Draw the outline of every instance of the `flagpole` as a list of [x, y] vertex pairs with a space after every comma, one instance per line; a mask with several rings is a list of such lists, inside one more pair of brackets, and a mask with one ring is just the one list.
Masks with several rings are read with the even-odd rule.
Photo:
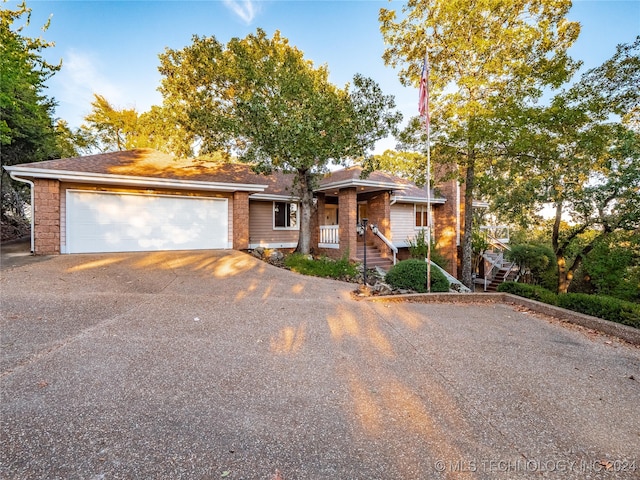
[[[430, 145], [430, 122], [426, 122], [427, 136], [427, 213], [428, 235], [427, 258], [427, 292], [431, 294], [431, 250], [432, 228], [431, 201], [431, 172]], [[428, 77], [427, 82], [428, 84]]]
[[424, 85], [423, 84], [424, 91], [421, 96], [421, 101], [425, 102], [420, 106], [423, 110], [425, 118], [425, 124], [427, 136], [427, 176], [426, 183], [427, 205], [427, 230], [428, 234], [427, 243], [427, 277], [426, 281], [427, 285], [427, 293], [431, 293], [431, 253], [432, 231], [431, 192], [431, 169], [430, 146], [430, 129], [429, 106], [429, 78], [430, 68], [428, 54], [428, 46], [425, 50], [425, 56], [423, 69]]

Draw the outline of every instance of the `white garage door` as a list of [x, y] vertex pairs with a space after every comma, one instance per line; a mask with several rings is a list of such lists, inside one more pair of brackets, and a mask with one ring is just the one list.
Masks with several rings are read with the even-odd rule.
[[68, 190], [66, 197], [66, 253], [116, 252], [172, 250], [215, 249], [228, 248], [228, 204], [227, 199], [205, 197], [190, 197], [79, 191]]

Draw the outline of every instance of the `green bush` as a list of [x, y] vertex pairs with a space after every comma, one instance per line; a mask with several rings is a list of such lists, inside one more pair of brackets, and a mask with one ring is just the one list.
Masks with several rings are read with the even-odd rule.
[[557, 305], [557, 295], [554, 293], [540, 286], [522, 283], [510, 282], [504, 282], [499, 285], [497, 289], [498, 292], [509, 293], [552, 305]]
[[316, 259], [312, 259], [305, 255], [294, 253], [286, 257], [284, 262], [286, 267], [293, 271], [306, 275], [330, 278], [342, 280], [349, 280], [357, 276], [357, 268], [345, 257], [339, 260], [335, 260], [325, 257], [321, 257]]
[[574, 311], [638, 328], [640, 328], [640, 305], [625, 301], [612, 297], [597, 295], [592, 295], [581, 293], [570, 293], [558, 296], [558, 306]]
[[[412, 259], [399, 262], [391, 268], [385, 277], [385, 282], [395, 288], [410, 289], [420, 293], [428, 291], [425, 287], [427, 270], [427, 265], [424, 260]], [[431, 267], [431, 292], [449, 292], [449, 280], [435, 267]]]
[[541, 284], [549, 273], [555, 271], [555, 256], [553, 250], [547, 246], [526, 244], [522, 244], [512, 246], [510, 251], [505, 252], [508, 260], [516, 263], [522, 272], [528, 269], [532, 278], [530, 283]]
[[635, 303], [625, 301], [612, 297], [579, 293], [571, 293], [559, 295], [538, 286], [512, 282], [504, 282], [498, 288], [498, 292], [510, 293], [577, 312], [634, 327], [640, 329], [640, 305]]

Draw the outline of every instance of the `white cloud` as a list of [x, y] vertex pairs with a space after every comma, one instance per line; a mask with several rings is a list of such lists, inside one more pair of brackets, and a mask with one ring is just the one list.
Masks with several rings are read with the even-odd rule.
[[248, 26], [252, 22], [258, 12], [255, 4], [253, 0], [224, 0], [224, 5], [244, 21]]
[[73, 49], [68, 51], [64, 57], [62, 69], [50, 80], [50, 93], [58, 103], [55, 116], [65, 119], [72, 126], [79, 126], [84, 118], [89, 112], [94, 93], [104, 96], [111, 103], [117, 107], [124, 99], [121, 89], [109, 80], [107, 76], [101, 71], [99, 62], [91, 54]]

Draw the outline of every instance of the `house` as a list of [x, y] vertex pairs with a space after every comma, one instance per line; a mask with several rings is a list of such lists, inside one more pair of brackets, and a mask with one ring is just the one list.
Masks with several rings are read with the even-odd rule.
[[[13, 179], [31, 184], [33, 209], [32, 250], [34, 254], [59, 254], [134, 251], [210, 249], [296, 248], [299, 230], [297, 198], [291, 192], [293, 176], [285, 174], [261, 175], [255, 173], [245, 164], [214, 164], [192, 159], [180, 159], [149, 149], [125, 151], [46, 161], [5, 167]], [[358, 233], [358, 222], [367, 217], [370, 229], [367, 233], [372, 251], [378, 251], [381, 258], [406, 257], [408, 243], [427, 223], [427, 196], [424, 190], [405, 180], [382, 172], [375, 172], [362, 179], [360, 167], [351, 167], [325, 175], [315, 192], [316, 212], [312, 222], [312, 244], [315, 251], [335, 257], [346, 255], [357, 259], [362, 238]], [[449, 259], [451, 273], [456, 275], [462, 211], [460, 187], [453, 181], [441, 186], [431, 199], [435, 236], [439, 250]]]

